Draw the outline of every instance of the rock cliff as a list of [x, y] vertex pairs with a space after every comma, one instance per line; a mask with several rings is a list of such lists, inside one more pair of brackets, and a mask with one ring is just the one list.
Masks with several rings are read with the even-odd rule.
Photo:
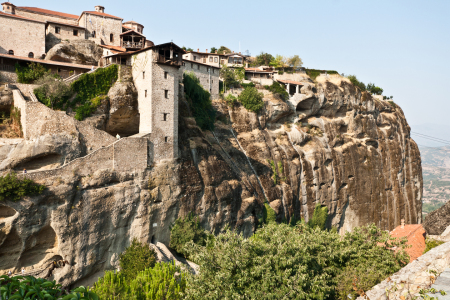
[[428, 214], [425, 219], [423, 223], [424, 227], [428, 235], [441, 235], [450, 225], [450, 202], [448, 202], [438, 209]]
[[306, 79], [300, 93], [287, 102], [265, 91], [265, 108], [257, 115], [240, 106], [229, 107], [219, 99], [213, 102], [219, 113], [214, 131], [201, 132], [191, 115], [188, 103], [180, 98], [179, 147], [179, 160], [157, 163], [143, 172], [119, 172], [98, 167], [97, 171], [85, 176], [78, 175], [76, 170], [64, 176], [47, 178], [39, 181], [49, 187], [42, 195], [15, 202], [6, 201], [0, 204], [0, 273], [25, 267], [27, 271], [43, 276], [45, 267], [53, 260], [66, 260], [70, 263], [53, 270], [52, 277], [65, 285], [91, 284], [104, 270], [117, 267], [118, 256], [135, 237], [144, 242], [169, 243], [170, 224], [178, 217], [193, 212], [201, 217], [202, 225], [208, 230], [218, 233], [228, 225], [247, 236], [251, 235], [263, 213], [263, 204], [266, 200], [276, 212], [279, 221], [310, 217], [316, 203], [327, 206], [330, 214], [329, 225], [344, 231], [359, 225], [374, 223], [383, 229], [392, 230], [404, 218], [407, 223], [421, 223], [422, 176], [420, 154], [417, 146], [410, 136], [410, 129], [400, 107], [362, 93], [346, 80], [337, 77], [329, 79], [319, 77], [316, 84]]
[[102, 56], [103, 52], [102, 48], [95, 44], [95, 42], [88, 40], [75, 40], [71, 41], [63, 41], [54, 45], [47, 53], [45, 59], [54, 61], [67, 62], [76, 64], [91, 65], [97, 65]]

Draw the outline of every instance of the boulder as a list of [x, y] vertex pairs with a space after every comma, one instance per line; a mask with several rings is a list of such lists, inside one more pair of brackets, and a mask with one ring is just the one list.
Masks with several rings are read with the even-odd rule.
[[64, 62], [87, 65], [97, 65], [103, 54], [102, 48], [95, 44], [95, 42], [88, 40], [75, 40], [73, 41], [64, 41], [58, 44], [53, 47], [48, 51], [45, 59], [48, 60]]

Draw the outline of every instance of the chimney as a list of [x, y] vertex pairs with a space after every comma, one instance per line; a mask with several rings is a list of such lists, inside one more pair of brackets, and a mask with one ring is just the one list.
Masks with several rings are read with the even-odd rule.
[[238, 53], [241, 54], [241, 52]]
[[401, 219], [401, 228], [404, 228], [405, 226], [405, 220], [403, 219]]
[[199, 48], [198, 47], [197, 52], [199, 52]]
[[234, 51], [231, 52], [234, 53]]
[[205, 53], [208, 53], [208, 49], [206, 49]]
[[96, 6], [95, 7], [95, 11], [97, 12], [104, 13], [105, 8], [102, 6], [98, 5]]
[[15, 14], [15, 5], [11, 4], [13, 3], [7, 2], [3, 2], [5, 3], [2, 3], [3, 12], [6, 13], [11, 14]]

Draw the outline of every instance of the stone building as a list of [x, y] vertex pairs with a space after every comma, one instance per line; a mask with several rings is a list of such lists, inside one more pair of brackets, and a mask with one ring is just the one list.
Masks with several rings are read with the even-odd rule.
[[235, 52], [225, 54], [209, 53], [207, 48], [205, 52], [201, 52], [198, 48], [197, 51], [190, 51], [183, 55], [183, 59], [191, 61], [194, 61], [212, 66], [218, 67], [222, 67], [223, 65], [227, 65], [231, 67], [243, 67], [245, 64], [246, 57], [240, 53], [233, 53]]
[[219, 94], [220, 68], [215, 66], [210, 66], [210, 65], [194, 61], [184, 60], [183, 58], [183, 62], [182, 72], [193, 72], [200, 82], [204, 89], [210, 92], [212, 98], [214, 99], [218, 98]]
[[115, 16], [104, 13], [104, 6], [95, 6], [95, 11], [83, 11], [78, 21], [78, 25], [85, 28], [85, 38], [87, 39], [94, 40], [97, 44], [101, 45], [105, 45], [120, 46], [120, 36], [122, 33], [122, 23], [123, 19]]

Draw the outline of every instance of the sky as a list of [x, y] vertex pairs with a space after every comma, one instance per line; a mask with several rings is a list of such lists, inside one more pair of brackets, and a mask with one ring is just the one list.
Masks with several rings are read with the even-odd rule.
[[[62, 1], [46, 0], [11, 0], [16, 6], [34, 6], [78, 15], [85, 10], [94, 10], [94, 5], [103, 5], [106, 13], [121, 17], [126, 21], [133, 20], [144, 25], [144, 35], [156, 44], [173, 41], [177, 45], [203, 50], [223, 45], [235, 51], [249, 51], [253, 56], [263, 52], [286, 56], [299, 55], [307, 68], [335, 70], [340, 73], [356, 75], [359, 80], [365, 83], [374, 83], [384, 89], [384, 95], [393, 96], [395, 101], [403, 110], [413, 133], [418, 132], [450, 141], [450, 131], [435, 132], [433, 128], [450, 126], [450, 58], [450, 0], [409, 1], [397, 0], [291, 0], [270, 1], [266, 0], [190, 1], [179, 1], [95, 0]], [[429, 128], [427, 133], [424, 128]]]

